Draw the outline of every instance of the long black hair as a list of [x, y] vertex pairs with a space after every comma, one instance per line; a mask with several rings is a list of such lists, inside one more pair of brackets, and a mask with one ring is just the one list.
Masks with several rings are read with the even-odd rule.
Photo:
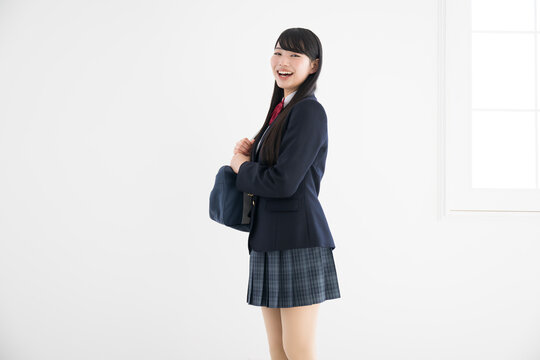
[[[274, 46], [274, 50], [279, 42], [281, 49], [293, 52], [305, 54], [312, 61], [319, 58], [317, 71], [309, 75], [305, 80], [298, 88], [292, 98], [279, 114], [273, 122], [261, 144], [259, 158], [261, 162], [270, 165], [274, 165], [277, 161], [285, 120], [292, 107], [298, 102], [307, 96], [311, 95], [315, 92], [317, 82], [322, 66], [322, 46], [318, 37], [311, 30], [296, 27], [287, 29], [280, 34]], [[256, 135], [254, 144], [261, 137], [269, 123], [274, 109], [284, 96], [284, 90], [278, 86], [276, 81], [274, 81], [274, 88], [272, 97], [267, 115], [263, 125]]]

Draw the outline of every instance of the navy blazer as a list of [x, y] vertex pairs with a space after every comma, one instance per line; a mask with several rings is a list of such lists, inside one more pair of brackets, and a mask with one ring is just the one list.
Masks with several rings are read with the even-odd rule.
[[236, 186], [241, 191], [253, 194], [255, 204], [251, 216], [251, 228], [248, 239], [248, 251], [266, 251], [313, 247], [328, 247], [334, 249], [335, 245], [324, 213], [318, 198], [320, 183], [324, 173], [328, 147], [327, 118], [324, 108], [314, 95], [309, 95], [294, 105], [285, 120], [277, 162], [273, 167], [258, 161], [258, 155], [260, 151], [256, 151], [258, 141], [252, 144], [251, 161], [242, 162], [237, 175]]

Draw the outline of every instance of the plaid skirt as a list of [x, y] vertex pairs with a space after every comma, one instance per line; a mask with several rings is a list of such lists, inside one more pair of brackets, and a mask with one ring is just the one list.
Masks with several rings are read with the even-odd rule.
[[340, 294], [336, 270], [333, 255], [331, 248], [313, 247], [261, 252], [251, 250], [249, 266], [249, 279], [247, 295], [247, 303], [251, 305], [262, 306], [273, 308], [294, 307], [314, 304], [332, 299], [341, 298]]

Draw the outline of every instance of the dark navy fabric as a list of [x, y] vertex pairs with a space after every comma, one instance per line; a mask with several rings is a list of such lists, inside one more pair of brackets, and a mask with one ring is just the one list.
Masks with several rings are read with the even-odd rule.
[[258, 161], [258, 155], [260, 151], [256, 151], [259, 140], [252, 145], [251, 161], [247, 161], [241, 164], [236, 179], [236, 186], [241, 191], [254, 194], [255, 205], [252, 210], [251, 219], [252, 223], [248, 238], [248, 251], [268, 251], [315, 247], [336, 248], [324, 212], [318, 199], [320, 183], [324, 173], [328, 148], [327, 117], [324, 109], [314, 95], [309, 95], [294, 105], [286, 118], [277, 163], [272, 166]]
[[304, 248], [263, 252], [252, 251], [250, 254], [248, 291], [247, 292], [247, 303], [251, 305], [278, 308], [310, 305], [341, 297], [332, 249], [319, 247]]
[[249, 202], [245, 203], [245, 196], [243, 192], [239, 191], [235, 185], [237, 175], [229, 165], [223, 165], [216, 174], [214, 186], [210, 194], [209, 203], [209, 215], [211, 219], [219, 223], [241, 231], [249, 232], [251, 227], [250, 219], [244, 216], [245, 206], [250, 206]]

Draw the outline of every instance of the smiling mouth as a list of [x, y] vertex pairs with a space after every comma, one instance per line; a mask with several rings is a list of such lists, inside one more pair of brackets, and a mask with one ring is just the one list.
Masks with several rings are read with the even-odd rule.
[[280, 71], [277, 71], [278, 77], [282, 79], [286, 79], [291, 76], [292, 76], [293, 73], [291, 72], [287, 72], [283, 74], [280, 73]]

